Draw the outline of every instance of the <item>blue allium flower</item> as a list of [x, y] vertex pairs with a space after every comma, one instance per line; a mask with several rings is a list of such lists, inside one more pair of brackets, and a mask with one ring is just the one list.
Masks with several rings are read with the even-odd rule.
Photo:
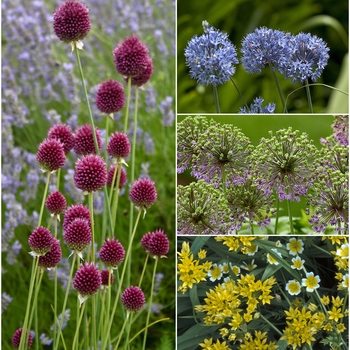
[[264, 101], [264, 99], [260, 97], [256, 97], [258, 98], [255, 98], [253, 103], [250, 106], [250, 108], [247, 112], [246, 107], [244, 107], [240, 108], [238, 113], [241, 114], [270, 114], [274, 113], [276, 105], [275, 103], [268, 103], [264, 108], [262, 105]]
[[270, 65], [272, 69], [276, 69], [280, 72], [282, 72], [284, 67], [288, 60], [290, 55], [290, 48], [288, 45], [288, 39], [291, 35], [278, 30], [271, 29], [264, 27], [255, 29], [253, 33], [248, 34], [243, 40], [241, 49], [242, 55], [242, 63], [245, 70], [249, 73], [256, 73], [260, 74], [262, 70], [266, 65]]
[[223, 33], [215, 28], [210, 26], [204, 20], [203, 24], [205, 33], [200, 36], [195, 35], [189, 42], [185, 50], [186, 65], [189, 67], [191, 78], [196, 79], [199, 84], [208, 85], [219, 85], [228, 81], [235, 72], [235, 68], [234, 64], [238, 64], [237, 54], [235, 46], [230, 42], [226, 33]]
[[323, 39], [309, 33], [299, 33], [299, 34], [290, 38], [289, 45], [291, 52], [290, 60], [287, 64], [284, 70], [284, 73], [287, 78], [292, 78], [292, 83], [298, 80], [302, 83], [306, 81], [310, 78], [314, 83], [321, 75], [323, 70], [327, 64], [329, 57], [328, 53], [329, 49]]

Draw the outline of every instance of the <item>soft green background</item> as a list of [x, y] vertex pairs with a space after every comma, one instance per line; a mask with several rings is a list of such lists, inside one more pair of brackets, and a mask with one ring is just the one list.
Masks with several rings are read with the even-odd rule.
[[[286, 1], [274, 0], [261, 1], [257, 0], [216, 1], [206, 0], [196, 0], [190, 1], [178, 0], [177, 43], [177, 72], [178, 83], [177, 87], [178, 99], [177, 109], [178, 113], [215, 113], [215, 108], [212, 87], [197, 86], [196, 81], [190, 78], [185, 63], [184, 50], [189, 40], [195, 35], [203, 34], [202, 21], [206, 20], [213, 26], [228, 34], [230, 39], [237, 49], [239, 59], [241, 42], [245, 36], [256, 28], [263, 26], [296, 34], [301, 31], [308, 32], [323, 38], [329, 47], [330, 58], [322, 76], [317, 82], [336, 87], [344, 91], [348, 91], [348, 62], [347, 58], [348, 46], [348, 2], [344, 0], [339, 1], [323, 0]], [[252, 103], [255, 97], [260, 96], [264, 98], [265, 103], [276, 102], [276, 113], [282, 113], [282, 105], [270, 70], [265, 68], [260, 76], [247, 74], [240, 63], [233, 77], [248, 104]], [[314, 111], [320, 113], [348, 113], [348, 96], [323, 86], [313, 86], [311, 89]], [[218, 87], [221, 113], [236, 113], [243, 104], [232, 83], [230, 82]], [[289, 112], [298, 113], [309, 113], [304, 89], [300, 89], [289, 98], [287, 105]], [[285, 96], [302, 85], [298, 82], [292, 84], [290, 80], [286, 80], [281, 74], [276, 73]]]

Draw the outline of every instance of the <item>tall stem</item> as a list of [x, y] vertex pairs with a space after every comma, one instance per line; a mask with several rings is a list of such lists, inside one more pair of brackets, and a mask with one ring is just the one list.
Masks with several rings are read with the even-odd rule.
[[88, 257], [88, 261], [90, 262], [94, 260], [95, 258], [95, 239], [94, 226], [93, 207], [93, 192], [90, 192], [89, 195], [89, 205], [90, 215], [91, 229], [92, 235], [91, 252], [91, 256]]
[[45, 188], [42, 201], [40, 213], [39, 217], [38, 226], [38, 227], [41, 226], [41, 225], [43, 214], [45, 203], [48, 191], [49, 181], [50, 183], [50, 177], [51, 173], [48, 171], [47, 177], [46, 180]]
[[290, 200], [287, 200], [287, 205], [289, 218], [290, 228], [291, 232], [289, 232], [293, 234], [294, 233], [293, 222], [291, 211], [290, 204]]
[[238, 87], [234, 81], [232, 77], [230, 77], [230, 79], [238, 93], [245, 106], [247, 109], [247, 111], [249, 111], [249, 107], [246, 102], [243, 96]]
[[213, 85], [214, 98], [215, 102], [216, 112], [219, 113], [220, 113], [219, 99], [218, 97], [217, 86], [215, 85]]
[[308, 104], [310, 112], [311, 113], [313, 113], [313, 108], [310, 89], [308, 82], [306, 80], [305, 85], [307, 96]]
[[282, 103], [283, 108], [283, 112], [287, 112], [285, 101], [280, 85], [276, 76], [275, 70], [271, 64], [269, 64], [272, 74], [274, 80]]
[[279, 210], [280, 202], [277, 194], [276, 201], [276, 212], [275, 227], [274, 234], [277, 234], [278, 221], [279, 217]]

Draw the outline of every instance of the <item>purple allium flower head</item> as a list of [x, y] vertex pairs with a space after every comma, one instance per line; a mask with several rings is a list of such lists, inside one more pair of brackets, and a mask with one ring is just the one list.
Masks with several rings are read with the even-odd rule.
[[299, 33], [299, 34], [290, 38], [289, 42], [289, 46], [291, 50], [290, 58], [286, 63], [283, 72], [287, 78], [292, 78], [292, 82], [298, 80], [302, 83], [307, 81], [309, 78], [314, 82], [319, 78], [328, 62], [329, 57], [327, 44], [320, 38], [315, 35], [311, 35], [310, 33]]
[[48, 210], [48, 211], [54, 215], [58, 215], [62, 213], [66, 208], [67, 204], [66, 200], [62, 193], [58, 191], [55, 191], [48, 196], [45, 203]]
[[131, 201], [137, 208], [145, 210], [154, 204], [157, 198], [157, 194], [156, 189], [154, 185], [154, 182], [147, 178], [142, 178], [144, 179], [139, 179], [134, 182], [131, 189], [129, 196]]
[[73, 279], [73, 285], [76, 290], [81, 294], [81, 296], [85, 298], [95, 294], [101, 286], [102, 282], [101, 274], [97, 267], [96, 267], [93, 262], [91, 264], [85, 263], [85, 265], [81, 265], [79, 269], [77, 270], [75, 275]]
[[115, 268], [116, 268], [121, 264], [124, 259], [125, 253], [125, 251], [121, 243], [113, 238], [110, 240], [108, 237], [102, 246], [100, 250], [99, 255], [100, 260], [104, 263], [106, 267]]
[[255, 98], [253, 103], [250, 106], [250, 108], [247, 112], [246, 107], [244, 107], [240, 108], [238, 113], [241, 114], [270, 114], [274, 113], [276, 105], [275, 103], [268, 103], [267, 106], [263, 107], [262, 105], [264, 101], [264, 99], [260, 97], [256, 97], [258, 98]]
[[[109, 284], [109, 270], [105, 269], [101, 271], [102, 285], [103, 286], [108, 286]], [[114, 276], [112, 272], [111, 273], [111, 279], [110, 284], [113, 284], [114, 280]]]
[[64, 240], [67, 246], [72, 250], [78, 252], [82, 251], [91, 243], [92, 237], [91, 227], [89, 223], [86, 219], [77, 218], [72, 221], [64, 231]]
[[76, 169], [74, 176], [74, 181], [77, 188], [82, 190], [85, 193], [96, 191], [102, 188], [106, 184], [107, 180], [107, 173], [106, 166], [104, 160], [100, 156], [96, 155], [87, 155], [77, 160], [76, 165]]
[[48, 139], [55, 139], [61, 142], [62, 143], [65, 154], [66, 154], [73, 148], [74, 144], [74, 136], [70, 127], [70, 126], [63, 124], [57, 124], [55, 125], [49, 129], [48, 134]]
[[64, 232], [68, 227], [75, 219], [79, 218], [84, 219], [88, 222], [89, 226], [91, 225], [90, 211], [87, 207], [81, 204], [77, 204], [68, 207], [64, 214], [63, 227]]
[[142, 247], [151, 254], [155, 256], [163, 257], [164, 255], [165, 257], [169, 250], [169, 241], [163, 230], [157, 228], [155, 233], [149, 233], [144, 236], [141, 241]]
[[33, 231], [28, 240], [28, 243], [33, 252], [32, 252], [34, 256], [39, 256], [44, 255], [48, 252], [49, 252], [52, 247], [54, 239], [52, 235], [48, 229], [44, 227], [40, 226]]
[[189, 41], [185, 51], [186, 64], [189, 68], [190, 76], [192, 79], [196, 79], [198, 84], [209, 85], [219, 85], [228, 81], [235, 72], [235, 68], [234, 64], [238, 64], [237, 54], [235, 46], [228, 40], [228, 35], [211, 26], [210, 27], [206, 21], [203, 21], [204, 33], [199, 37], [196, 35]]
[[[96, 154], [96, 150], [91, 125], [87, 124], [80, 127], [75, 131], [74, 136], [74, 151], [79, 155]], [[97, 141], [98, 147], [100, 150], [102, 146], [102, 143], [99, 129], [95, 127], [95, 133]]]
[[[17, 329], [12, 338], [12, 344], [15, 348], [19, 348], [20, 344], [21, 337], [22, 333], [22, 328], [18, 328], [20, 329]], [[27, 329], [28, 337], [28, 344], [26, 348], [30, 348], [33, 342], [33, 338], [29, 331]]]
[[138, 76], [144, 72], [147, 68], [149, 64], [148, 55], [148, 49], [146, 45], [140, 41], [140, 40], [136, 35], [132, 35], [124, 40], [124, 41], [113, 50], [114, 60], [116, 67], [117, 71], [125, 77], [133, 77]]
[[131, 148], [131, 146], [128, 138], [126, 134], [119, 132], [115, 132], [111, 137], [108, 144], [107, 149], [108, 155], [114, 158], [125, 158], [129, 155]]
[[124, 88], [122, 84], [115, 80], [108, 80], [108, 81], [101, 83], [97, 91], [95, 102], [98, 109], [102, 112], [108, 114], [116, 113], [122, 109], [125, 103]]
[[344, 146], [348, 146], [349, 144], [349, 116], [347, 115], [338, 115], [334, 116], [335, 120], [334, 124], [332, 124], [333, 131], [334, 133], [334, 137], [338, 144]]
[[[107, 177], [107, 184], [110, 188], [112, 185], [115, 169], [115, 166], [111, 166], [108, 172]], [[119, 185], [119, 189], [120, 189], [126, 185], [127, 179], [126, 171], [122, 168], [121, 167], [121, 171]], [[116, 187], [117, 181], [117, 175], [115, 178], [114, 187]]]
[[87, 6], [80, 2], [76, 0], [67, 0], [56, 9], [53, 15], [53, 19], [54, 21], [53, 25], [54, 31], [56, 35], [61, 41], [68, 42], [75, 42], [83, 39], [87, 35], [91, 28], [91, 25], [89, 17], [89, 10]]
[[[131, 85], [140, 87], [148, 81], [152, 75], [153, 71], [153, 63], [152, 59], [148, 56], [147, 55], [146, 62], [146, 68], [139, 74], [131, 78]], [[126, 83], [127, 82], [127, 78], [125, 78]]]
[[36, 158], [41, 167], [43, 171], [47, 171], [52, 172], [57, 170], [63, 166], [65, 162], [66, 158], [63, 146], [61, 142], [55, 139], [46, 139], [39, 145], [38, 152]]
[[39, 257], [38, 265], [43, 268], [50, 269], [56, 267], [60, 261], [62, 257], [62, 251], [61, 249], [59, 240], [54, 238], [52, 247], [50, 251], [43, 256]]
[[242, 55], [242, 63], [245, 69], [249, 73], [256, 73], [260, 74], [262, 70], [266, 65], [270, 65], [271, 69], [276, 69], [280, 72], [283, 72], [284, 67], [290, 56], [290, 49], [288, 45], [288, 40], [291, 34], [276, 30], [271, 29], [264, 27], [256, 28], [253, 33], [249, 33], [243, 40], [241, 49]]
[[136, 286], [132, 286], [128, 288], [122, 293], [121, 301], [122, 300], [123, 305], [128, 311], [133, 312], [139, 311], [145, 303], [145, 299], [144, 294], [140, 288]]

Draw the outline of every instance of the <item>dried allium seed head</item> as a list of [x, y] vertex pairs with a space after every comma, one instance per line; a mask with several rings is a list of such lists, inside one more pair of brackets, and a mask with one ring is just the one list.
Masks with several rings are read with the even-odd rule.
[[52, 172], [57, 170], [63, 166], [65, 162], [66, 158], [63, 146], [61, 142], [55, 139], [46, 139], [39, 145], [38, 152], [36, 158], [41, 167], [43, 171], [47, 171]]
[[62, 143], [65, 154], [66, 154], [73, 148], [74, 144], [74, 136], [71, 129], [68, 125], [62, 124], [57, 124], [50, 128], [48, 132], [48, 139], [55, 139], [61, 142]]
[[98, 109], [102, 112], [108, 114], [116, 113], [122, 109], [125, 103], [124, 88], [122, 84], [115, 80], [108, 80], [108, 81], [101, 83], [97, 91], [95, 102]]

